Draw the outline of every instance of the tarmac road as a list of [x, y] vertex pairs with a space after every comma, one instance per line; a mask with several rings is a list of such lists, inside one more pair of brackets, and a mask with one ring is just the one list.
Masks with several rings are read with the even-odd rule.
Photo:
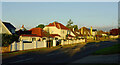
[[24, 54], [15, 56], [10, 58], [4, 59], [2, 60], [2, 64], [8, 65], [6, 64], [21, 63], [65, 63], [67, 64], [77, 60], [85, 57], [89, 55], [97, 50], [107, 47], [111, 46], [115, 44], [116, 44], [117, 41], [103, 41], [105, 42], [91, 43], [84, 45], [86, 44], [80, 44], [72, 45], [71, 47], [63, 48], [65, 47], [56, 50], [52, 52], [46, 54], [42, 54], [35, 52], [31, 52]]

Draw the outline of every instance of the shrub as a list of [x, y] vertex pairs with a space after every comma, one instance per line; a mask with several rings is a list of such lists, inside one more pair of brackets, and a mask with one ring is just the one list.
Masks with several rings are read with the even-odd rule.
[[19, 37], [18, 35], [14, 34], [15, 35], [6, 34], [2, 34], [2, 46], [6, 47], [7, 46], [8, 46], [15, 41], [18, 41]]

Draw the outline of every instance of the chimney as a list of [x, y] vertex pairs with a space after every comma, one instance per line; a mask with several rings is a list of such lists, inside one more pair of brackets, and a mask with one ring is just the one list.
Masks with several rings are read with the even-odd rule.
[[73, 30], [74, 32], [74, 27]]
[[56, 27], [56, 23], [54, 22], [53, 23]]
[[24, 25], [22, 25], [22, 28], [24, 28]]
[[90, 30], [91, 34], [92, 36], [92, 25]]
[[83, 34], [83, 26], [81, 29], [81, 34]]
[[58, 24], [60, 29], [61, 29], [60, 24]]

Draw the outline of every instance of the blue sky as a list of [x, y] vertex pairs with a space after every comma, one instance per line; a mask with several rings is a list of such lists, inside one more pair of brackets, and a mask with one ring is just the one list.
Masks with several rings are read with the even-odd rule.
[[118, 6], [117, 2], [3, 2], [2, 5], [2, 20], [4, 21], [8, 21], [15, 25], [15, 26], [17, 29], [19, 28], [24, 24], [27, 29], [29, 29], [38, 25], [39, 24], [44, 24], [46, 25], [54, 21], [57, 21], [65, 25], [66, 25], [68, 20], [70, 19], [74, 22], [75, 26], [76, 24], [80, 27], [86, 26], [87, 27], [94, 26], [92, 27], [104, 30], [110, 30], [108, 29], [117, 27], [118, 23]]

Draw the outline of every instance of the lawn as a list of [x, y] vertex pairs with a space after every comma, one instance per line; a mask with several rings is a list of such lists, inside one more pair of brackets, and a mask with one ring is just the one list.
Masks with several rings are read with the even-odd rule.
[[113, 45], [113, 46], [101, 49], [93, 53], [93, 55], [102, 55], [115, 54], [119, 54], [120, 53], [119, 48], [120, 48], [120, 44], [117, 44]]

